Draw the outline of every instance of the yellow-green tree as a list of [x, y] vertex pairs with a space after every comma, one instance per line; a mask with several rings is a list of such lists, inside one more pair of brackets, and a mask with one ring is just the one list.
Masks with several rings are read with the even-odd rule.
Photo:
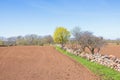
[[69, 40], [70, 36], [70, 33], [66, 28], [62, 27], [57, 27], [54, 33], [54, 34], [53, 38], [55, 43], [58, 43], [62, 45], [62, 47], [63, 47], [65, 43]]

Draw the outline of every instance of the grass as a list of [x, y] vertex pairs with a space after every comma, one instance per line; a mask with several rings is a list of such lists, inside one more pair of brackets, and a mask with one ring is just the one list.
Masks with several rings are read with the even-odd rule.
[[70, 57], [83, 65], [94, 73], [102, 79], [100, 80], [120, 80], [120, 72], [114, 70], [105, 66], [92, 62], [89, 61], [85, 59], [70, 53], [61, 49], [60, 47], [56, 47], [56, 51], [57, 50], [62, 53]]

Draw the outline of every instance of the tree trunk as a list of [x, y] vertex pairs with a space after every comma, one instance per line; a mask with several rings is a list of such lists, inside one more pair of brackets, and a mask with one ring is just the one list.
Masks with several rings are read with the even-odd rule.
[[94, 54], [94, 48], [92, 48], [91, 51], [92, 54]]
[[82, 51], [85, 52], [85, 47], [82, 47]]
[[62, 50], [64, 46], [64, 45], [62, 42], [61, 46], [62, 44]]
[[82, 52], [85, 52], [85, 48], [87, 48], [85, 46], [81, 46]]
[[86, 46], [90, 51], [93, 55], [94, 53], [95, 48], [92, 48], [88, 46]]

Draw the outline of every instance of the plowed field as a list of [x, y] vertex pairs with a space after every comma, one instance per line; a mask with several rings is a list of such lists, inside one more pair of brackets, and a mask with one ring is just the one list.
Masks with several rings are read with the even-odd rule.
[[97, 80], [97, 77], [87, 69], [85, 67], [78, 63], [66, 56], [62, 54], [55, 50], [55, 48], [48, 46], [44, 47], [36, 46], [19, 46], [15, 47], [1, 47], [0, 50], [0, 80]]
[[100, 53], [109, 55], [113, 55], [119, 58], [120, 58], [120, 45], [110, 44], [109, 44], [105, 46], [101, 49]]

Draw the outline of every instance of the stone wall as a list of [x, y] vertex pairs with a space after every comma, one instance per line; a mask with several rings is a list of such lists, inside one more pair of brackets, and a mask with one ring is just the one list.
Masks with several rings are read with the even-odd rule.
[[100, 64], [111, 68], [116, 70], [120, 72], [120, 59], [112, 55], [103, 55], [99, 53], [92, 54], [88, 53], [83, 53], [80, 49], [73, 51], [75, 50], [65, 47], [63, 47], [64, 51], [65, 49], [66, 51], [78, 56], [83, 57], [81, 58], [86, 58], [88, 60], [92, 62], [95, 62]]

